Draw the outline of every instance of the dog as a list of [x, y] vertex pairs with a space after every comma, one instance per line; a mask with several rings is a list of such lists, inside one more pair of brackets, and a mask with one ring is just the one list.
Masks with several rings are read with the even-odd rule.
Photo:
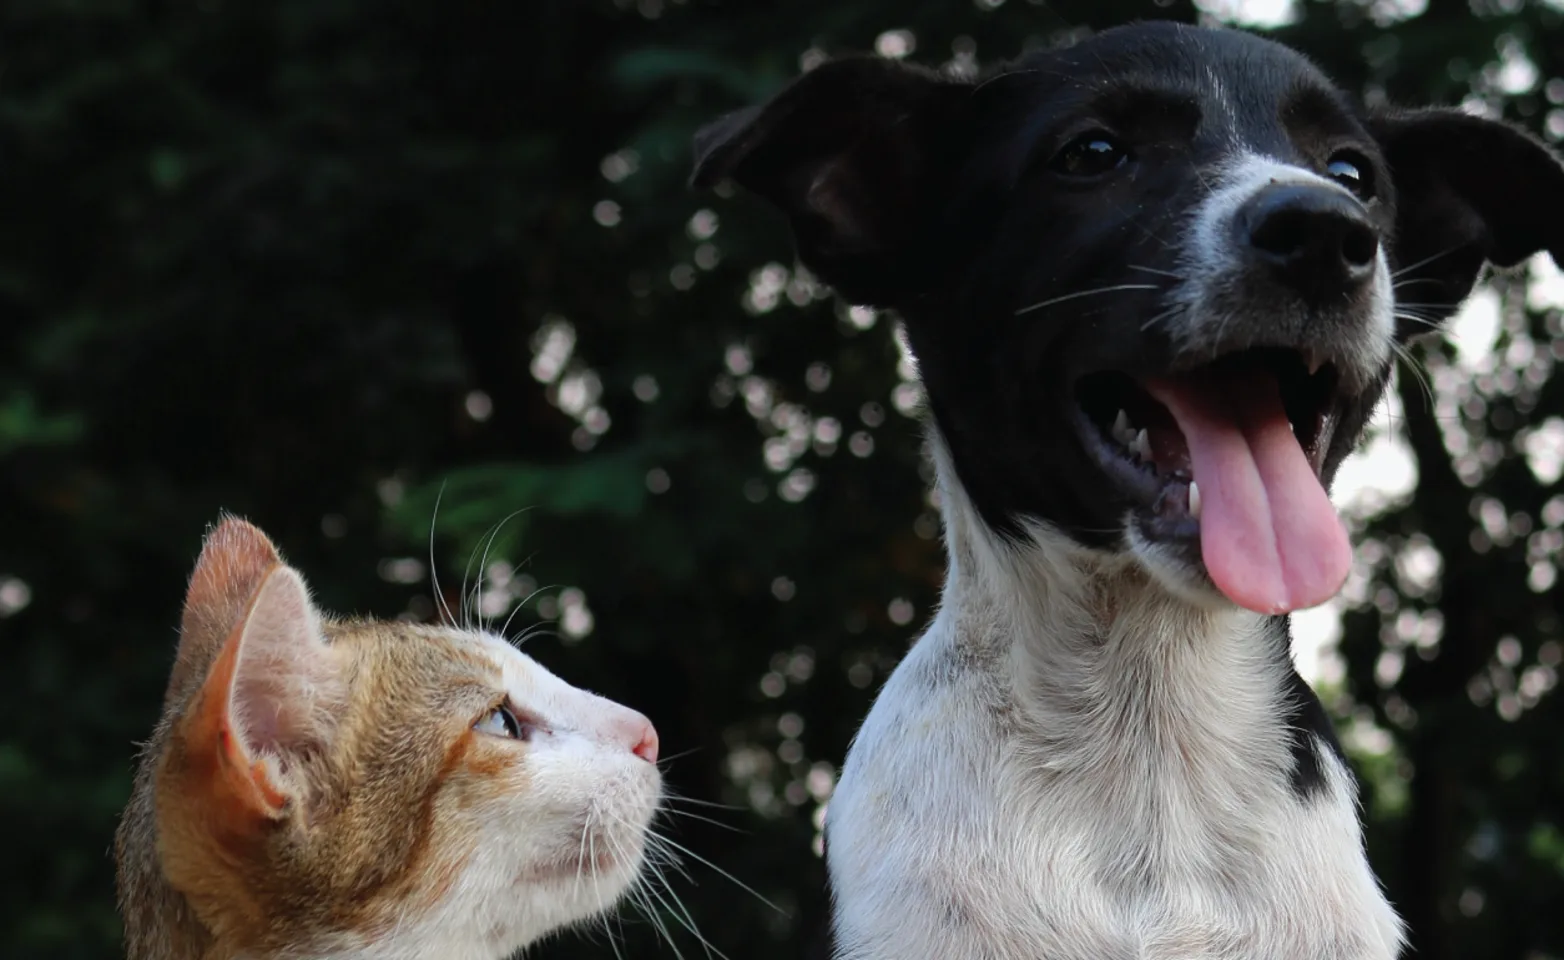
[[1252, 34], [1150, 21], [1105, 31], [1072, 47], [1035, 53], [974, 80], [884, 59], [839, 59], [811, 69], [768, 102], [718, 119], [696, 135], [695, 187], [730, 180], [786, 214], [801, 263], [848, 301], [898, 313], [924, 385], [949, 567], [938, 613], [885, 685], [852, 745], [826, 818], [835, 956], [843, 960], [1383, 960], [1400, 955], [1405, 931], [1365, 858], [1355, 782], [1323, 707], [1290, 663], [1289, 612], [1329, 600], [1349, 574], [1351, 546], [1325, 491], [1385, 391], [1399, 345], [1453, 314], [1488, 264], [1509, 268], [1542, 250], [1564, 264], [1564, 166], [1537, 140], [1503, 123], [1449, 109], [1365, 108], [1291, 49]]

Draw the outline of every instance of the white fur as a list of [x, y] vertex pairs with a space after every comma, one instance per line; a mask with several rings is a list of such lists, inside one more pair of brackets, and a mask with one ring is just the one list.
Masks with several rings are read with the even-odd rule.
[[1397, 955], [1402, 929], [1366, 863], [1349, 773], [1324, 749], [1325, 794], [1302, 800], [1290, 786], [1291, 756], [1281, 714], [1285, 668], [1267, 648], [1255, 613], [1197, 607], [1167, 592], [1131, 558], [1088, 553], [1054, 530], [1035, 528], [1033, 545], [1015, 548], [996, 539], [974, 512], [936, 438], [935, 449], [951, 564], [938, 616], [886, 684], [852, 747], [826, 821], [840, 960], [1389, 960]]
[[[1189, 279], [1173, 297], [1188, 308], [1181, 322], [1168, 325], [1183, 347], [1199, 351], [1205, 343], [1219, 342], [1234, 317], [1219, 305], [1224, 285], [1242, 274], [1229, 236], [1230, 222], [1239, 209], [1261, 189], [1273, 183], [1313, 184], [1351, 196], [1341, 185], [1308, 169], [1249, 152], [1241, 152], [1207, 177], [1214, 185], [1209, 195], [1195, 209], [1188, 230], [1184, 272]], [[1340, 370], [1344, 387], [1358, 391], [1373, 380], [1389, 361], [1395, 324], [1393, 282], [1383, 245], [1377, 252], [1370, 302], [1362, 321], [1333, 330], [1334, 360]], [[1307, 323], [1311, 316], [1305, 311], [1292, 318], [1279, 313], [1274, 319], [1278, 343], [1289, 344], [1296, 338], [1285, 329], [1288, 323]]]
[[[492, 659], [513, 702], [548, 726], [527, 743], [526, 781], [484, 814], [484, 826], [453, 890], [425, 913], [403, 916], [396, 931], [367, 942], [358, 936], [307, 956], [327, 960], [500, 960], [553, 933], [596, 916], [616, 904], [643, 868], [648, 828], [661, 796], [661, 778], [656, 766], [631, 752], [649, 725], [642, 714], [569, 684], [497, 636], [444, 631]], [[613, 863], [596, 869], [592, 861], [610, 853]]]

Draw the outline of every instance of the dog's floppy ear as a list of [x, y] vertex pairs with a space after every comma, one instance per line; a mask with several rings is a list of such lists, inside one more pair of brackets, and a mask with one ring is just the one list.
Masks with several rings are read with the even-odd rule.
[[789, 218], [801, 261], [850, 301], [886, 306], [894, 295], [915, 294], [936, 259], [930, 247], [938, 210], [947, 191], [963, 139], [960, 128], [970, 85], [914, 66], [879, 58], [855, 58], [826, 63], [803, 75], [766, 104], [729, 114], [696, 134], [693, 187], [708, 187], [728, 178], [780, 208]]
[[1399, 300], [1419, 304], [1418, 314], [1434, 321], [1450, 315], [1470, 292], [1485, 261], [1504, 267], [1514, 266], [1543, 249], [1564, 267], [1564, 164], [1538, 140], [1506, 124], [1448, 109], [1435, 108], [1412, 111], [1386, 111], [1370, 117], [1368, 123], [1388, 162], [1397, 195], [1397, 219], [1393, 247]]

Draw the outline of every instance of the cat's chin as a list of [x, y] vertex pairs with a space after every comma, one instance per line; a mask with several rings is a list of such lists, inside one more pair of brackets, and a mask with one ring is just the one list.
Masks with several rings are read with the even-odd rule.
[[543, 922], [543, 929], [532, 931], [516, 940], [516, 945], [524, 945], [538, 939], [543, 933], [592, 924], [610, 913], [624, 898], [645, 866], [644, 852], [638, 849], [633, 856], [615, 856], [603, 853], [572, 862], [561, 861], [538, 867], [518, 885], [518, 894], [532, 906], [526, 913]]
[[598, 850], [594, 853], [589, 850], [538, 865], [527, 872], [518, 882], [522, 886], [557, 890], [561, 886], [601, 891], [611, 901], [617, 898], [632, 882], [644, 865], [645, 855], [643, 842], [637, 839], [632, 845], [620, 839], [617, 851]]
[[613, 908], [624, 896], [647, 866], [647, 850], [651, 835], [650, 826], [658, 805], [661, 782], [654, 768], [648, 766], [644, 784], [645, 792], [632, 791], [632, 797], [618, 798], [626, 805], [617, 810], [599, 807], [589, 819], [569, 831], [570, 841], [552, 855], [530, 865], [516, 881], [520, 893], [552, 905], [552, 909], [566, 916], [565, 923], [581, 922]]

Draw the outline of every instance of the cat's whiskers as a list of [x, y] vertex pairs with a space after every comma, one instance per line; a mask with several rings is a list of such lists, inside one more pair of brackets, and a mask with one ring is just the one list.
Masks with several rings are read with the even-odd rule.
[[760, 902], [780, 914], [785, 912], [758, 892], [725, 870], [679, 843], [666, 836], [649, 832], [649, 837], [660, 843], [665, 844], [674, 851], [699, 863], [714, 871], [754, 897]]
[[433, 510], [430, 523], [428, 549], [429, 555], [429, 570], [431, 581], [431, 587], [436, 608], [442, 619], [443, 625], [455, 627], [456, 619], [439, 584], [435, 550], [435, 534], [437, 525], [439, 508], [442, 501], [446, 484], [443, 480]]
[[578, 849], [576, 878], [572, 888], [572, 896], [575, 897], [579, 895], [581, 881], [585, 865], [587, 835], [590, 828], [590, 818], [583, 821]]
[[[708, 958], [714, 956], [727, 960], [699, 931], [692, 916], [674, 890], [666, 874], [670, 867], [690, 879], [679, 860], [663, 843], [664, 839], [649, 826], [644, 833], [643, 869], [638, 872], [627, 894], [627, 900], [635, 905], [655, 927], [661, 937], [681, 960], [683, 956], [663, 916], [665, 911], [700, 942]], [[627, 859], [616, 844], [612, 851], [615, 859]], [[662, 892], [656, 888], [660, 883]]]
[[513, 511], [492, 527], [484, 540], [482, 556], [479, 562], [478, 574], [471, 596], [466, 593], [466, 575], [463, 582], [464, 594], [463, 604], [464, 608], [463, 627], [468, 630], [481, 631], [487, 628], [485, 620], [483, 598], [483, 585], [488, 576], [488, 557], [494, 543], [499, 534], [511, 520], [530, 509], [524, 507]]
[[[662, 874], [653, 872], [647, 875], [654, 880], [660, 880], [667, 897], [658, 892], [656, 883], [648, 882], [643, 889], [669, 912], [677, 923], [691, 933], [699, 941], [708, 959], [714, 955], [722, 960], [729, 960], [726, 955], [712, 945], [699, 931], [687, 909]], [[665, 932], [665, 939], [673, 946], [672, 937], [667, 935], [665, 924], [661, 924]], [[674, 947], [675, 953], [679, 954], [678, 947]]]
[[[683, 861], [687, 858], [705, 866], [773, 909], [782, 912], [780, 908], [730, 873], [657, 830], [653, 825], [644, 830], [642, 869], [638, 871], [626, 893], [625, 902], [632, 904], [647, 917], [676, 956], [683, 956], [671, 934], [664, 913], [697, 938], [708, 958], [729, 959], [699, 931], [692, 915], [670, 883], [670, 874], [675, 872], [689, 880], [693, 880]], [[738, 829], [705, 817], [673, 809], [670, 804], [679, 802], [728, 809], [738, 808], [666, 794], [657, 814], [678, 815], [700, 820], [727, 829]], [[627, 861], [614, 839], [615, 834], [607, 833], [605, 838], [616, 861]], [[594, 853], [591, 858], [596, 870], [597, 859]], [[621, 820], [618, 826], [633, 826]]]
[[529, 627], [518, 636], [514, 638], [506, 637], [507, 641], [513, 646], [519, 649], [524, 643], [537, 637], [551, 637], [558, 638], [559, 634], [553, 628], [558, 621], [549, 620], [540, 622]]
[[648, 861], [654, 865], [666, 885], [667, 879], [666, 875], [670, 870], [677, 873], [687, 881], [694, 883], [694, 879], [678, 856], [665, 846], [660, 845], [663, 838], [657, 834], [655, 827], [648, 827], [645, 841]]
[[[601, 883], [601, 878], [598, 866], [596, 847], [596, 831], [589, 830], [588, 836], [589, 858], [590, 871], [589, 875], [592, 886], [592, 892], [595, 899], [600, 899], [599, 894]], [[590, 814], [588, 820], [590, 826]]]
[[[681, 960], [683, 956], [665, 921], [652, 898], [657, 896], [653, 883], [661, 880], [666, 887], [666, 879], [663, 875], [659, 864], [647, 856], [646, 868], [638, 872], [628, 892], [628, 899], [654, 926], [660, 937]], [[622, 856], [621, 852], [616, 851], [616, 856]], [[696, 932], [698, 939], [700, 934]]]
[[553, 586], [539, 586], [524, 598], [520, 599], [505, 620], [497, 634], [519, 649], [526, 640], [535, 635], [535, 631], [546, 623], [553, 621], [545, 621], [527, 628], [519, 637], [513, 639], [509, 635], [510, 626], [516, 615], [532, 601], [548, 589], [553, 589]]
[[665, 802], [676, 802], [693, 806], [733, 812], [740, 812], [748, 809], [741, 806], [697, 799], [670, 792], [665, 789], [663, 798]]
[[674, 754], [658, 758], [657, 765], [660, 771], [666, 771], [666, 765], [670, 764], [674, 761], [695, 754], [701, 750], [702, 746], [696, 746]]
[[620, 948], [620, 942], [624, 937], [623, 926], [621, 921], [618, 937], [608, 925], [606, 921], [607, 915], [605, 915], [605, 921], [603, 927], [604, 932], [607, 938], [616, 960], [623, 960], [623, 954]]
[[685, 803], [697, 806], [710, 807], [729, 810], [737, 810], [741, 808], [724, 805], [698, 801], [678, 795], [665, 788], [663, 802], [659, 812], [670, 817], [676, 816], [705, 823], [734, 833], [747, 834], [745, 830], [723, 822], [715, 818], [676, 808], [674, 803]]
[[715, 819], [686, 811], [669, 810], [670, 816], [676, 816], [710, 825], [726, 831], [742, 835], [748, 835], [749, 831], [727, 824]]

